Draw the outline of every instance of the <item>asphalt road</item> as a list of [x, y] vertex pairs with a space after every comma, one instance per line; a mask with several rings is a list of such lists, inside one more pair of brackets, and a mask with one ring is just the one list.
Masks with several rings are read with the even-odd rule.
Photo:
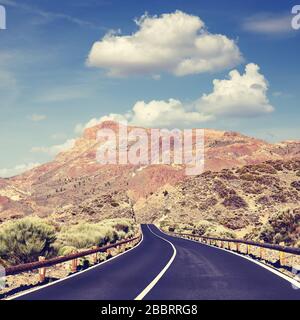
[[155, 232], [172, 242], [175, 246], [177, 251], [176, 257], [171, 267], [165, 275], [145, 298], [148, 299], [161, 299], [174, 300], [179, 299], [216, 300], [230, 300], [234, 299], [261, 300], [268, 299], [275, 300], [293, 299], [300, 300], [300, 289], [295, 290], [290, 283], [271, 272], [254, 263], [232, 253], [202, 244], [165, 235], [156, 228]]
[[153, 225], [142, 225], [144, 238], [141, 244], [123, 255], [73, 277], [19, 297], [16, 299], [35, 300], [131, 300], [136, 298], [154, 300], [176, 300], [189, 299], [193, 300], [210, 299], [295, 299], [300, 300], [300, 289], [295, 290], [289, 282], [250, 261], [225, 251], [190, 241], [169, 236], [162, 233]]

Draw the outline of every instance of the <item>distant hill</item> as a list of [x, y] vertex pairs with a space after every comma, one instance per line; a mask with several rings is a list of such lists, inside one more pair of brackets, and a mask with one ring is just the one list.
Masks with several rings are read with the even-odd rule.
[[[283, 185], [283, 177], [289, 177], [289, 182], [296, 181], [295, 173], [286, 170], [276, 173], [256, 174], [239, 173], [239, 170], [248, 170], [247, 165], [257, 164], [270, 160], [286, 161], [289, 163], [300, 156], [300, 141], [289, 141], [277, 144], [272, 144], [234, 132], [230, 132], [205, 129], [205, 170], [210, 171], [198, 177], [187, 177], [183, 165], [151, 165], [145, 166], [123, 165], [102, 165], [96, 162], [96, 152], [101, 143], [96, 138], [98, 129], [109, 128], [118, 131], [117, 122], [107, 121], [86, 130], [71, 149], [61, 153], [51, 162], [42, 165], [13, 178], [0, 179], [0, 221], [17, 218], [25, 215], [34, 214], [44, 217], [52, 217], [60, 224], [84, 219], [95, 220], [110, 217], [132, 216], [134, 207], [136, 214], [140, 221], [150, 221], [158, 219], [165, 212], [157, 209], [154, 213], [156, 194], [165, 189], [170, 190], [171, 198], [173, 189], [176, 208], [171, 204], [172, 214], [188, 218], [202, 217], [202, 215], [210, 215], [212, 219], [219, 219], [220, 215], [212, 212], [218, 209], [228, 213], [227, 221], [221, 222], [234, 228], [247, 226], [245, 221], [256, 223], [258, 212], [251, 220], [243, 216], [247, 210], [252, 214], [255, 210], [255, 204], [258, 211], [273, 203], [287, 204], [295, 201], [298, 190], [288, 185]], [[236, 193], [222, 199], [221, 194], [227, 188]], [[268, 181], [262, 182], [254, 180], [261, 176]], [[256, 203], [265, 193], [271, 197], [267, 199], [262, 198]], [[240, 193], [247, 204], [247, 209], [243, 201], [239, 199]], [[192, 188], [185, 194], [181, 188]], [[285, 195], [287, 202], [279, 200]], [[277, 183], [281, 189], [274, 189]], [[185, 200], [186, 204], [177, 203]], [[165, 200], [160, 204], [165, 207]], [[236, 169], [245, 166], [243, 169]], [[231, 168], [235, 169], [222, 171]]]

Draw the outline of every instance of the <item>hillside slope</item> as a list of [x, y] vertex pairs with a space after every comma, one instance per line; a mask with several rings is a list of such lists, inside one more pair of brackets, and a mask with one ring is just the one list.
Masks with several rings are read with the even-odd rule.
[[[244, 237], [248, 233], [258, 236], [261, 228], [265, 225], [270, 224], [276, 227], [276, 221], [288, 218], [291, 222], [291, 237], [295, 243], [300, 239], [300, 160], [291, 160], [287, 161], [277, 160], [231, 169], [224, 169], [219, 172], [208, 171], [196, 177], [192, 177], [173, 186], [165, 186], [144, 201], [139, 201], [136, 205], [136, 213], [140, 221], [159, 222], [165, 225], [174, 226], [182, 224], [204, 227], [209, 227], [211, 232], [218, 234], [222, 233], [231, 236]], [[284, 235], [288, 235], [289, 228], [288, 224], [280, 232]], [[283, 211], [292, 215], [279, 216]]]
[[[78, 138], [73, 148], [57, 155], [54, 160], [15, 177], [7, 179], [0, 179], [0, 221], [19, 217], [30, 214], [37, 214], [43, 217], [53, 215], [62, 223], [69, 220], [110, 218], [122, 216], [127, 217], [132, 216], [132, 206], [135, 202], [139, 206], [151, 195], [167, 185], [174, 186], [187, 179], [183, 165], [150, 165], [146, 166], [130, 165], [102, 165], [96, 162], [97, 149], [104, 142], [97, 140], [97, 130], [105, 128], [111, 129], [118, 133], [119, 126], [116, 122], [106, 121], [96, 126], [86, 129], [82, 137]], [[219, 171], [223, 169], [258, 163], [268, 160], [292, 159], [300, 156], [300, 141], [290, 141], [278, 144], [272, 144], [234, 132], [219, 131], [205, 128], [205, 170]], [[134, 127], [128, 127], [129, 132]], [[151, 130], [147, 129], [148, 135]], [[208, 176], [207, 181], [211, 180]]]

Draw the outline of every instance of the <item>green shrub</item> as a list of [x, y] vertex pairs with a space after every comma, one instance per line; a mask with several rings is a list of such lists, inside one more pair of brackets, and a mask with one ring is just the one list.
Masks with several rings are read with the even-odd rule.
[[12, 264], [16, 264], [37, 261], [39, 256], [48, 256], [52, 254], [54, 250], [53, 244], [56, 239], [54, 227], [48, 224], [41, 219], [36, 217], [27, 217], [25, 218], [4, 223], [0, 227], [0, 257]]
[[296, 245], [298, 238], [299, 240], [298, 232], [300, 225], [300, 213], [293, 213], [289, 211], [284, 212], [276, 213], [271, 216], [266, 224], [262, 226], [260, 230], [258, 235], [259, 239], [269, 243], [273, 243], [278, 244], [283, 242], [287, 245]]
[[73, 253], [78, 251], [78, 249], [72, 246], [64, 246], [60, 248], [59, 247], [58, 254], [60, 256], [65, 256]]
[[58, 235], [58, 239], [56, 245], [62, 250], [63, 247], [70, 247], [80, 249], [85, 249], [90, 248], [93, 246], [102, 246], [108, 243], [114, 243], [120, 240], [125, 239], [134, 235], [134, 225], [131, 221], [124, 219], [111, 219], [96, 223], [89, 223], [85, 222], [75, 225], [67, 227], [64, 227]]
[[126, 239], [134, 235], [136, 227], [132, 221], [128, 219], [110, 219], [102, 221], [98, 223], [91, 223], [83, 222], [76, 225], [63, 227], [60, 231], [55, 229], [52, 225], [37, 217], [29, 217], [4, 223], [0, 227], [0, 260], [10, 264], [17, 264], [30, 262], [38, 260], [39, 255], [49, 257], [56, 255], [68, 255], [80, 249], [88, 249], [94, 246], [102, 246], [108, 243], [114, 243], [119, 240]]

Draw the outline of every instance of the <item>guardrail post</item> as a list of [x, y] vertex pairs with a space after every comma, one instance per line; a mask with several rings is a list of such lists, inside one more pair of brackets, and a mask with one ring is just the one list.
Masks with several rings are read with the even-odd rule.
[[263, 260], [264, 258], [264, 248], [262, 247], [260, 247], [260, 259]]
[[72, 260], [71, 263], [71, 270], [72, 272], [76, 272], [77, 270], [78, 263], [78, 259], [76, 258]]
[[[40, 282], [44, 282], [45, 281], [46, 273], [46, 269], [44, 266], [43, 268], [39, 268], [39, 276]], [[44, 256], [39, 256], [38, 261], [44, 261], [46, 260]]]
[[250, 255], [251, 255], [251, 245], [247, 245], [247, 254]]
[[[96, 253], [98, 252], [94, 253], [93, 258], [93, 262], [95, 265], [98, 261], [98, 253]], [[97, 247], [98, 246], [94, 246], [93, 249], [96, 249]]]
[[279, 254], [279, 261], [281, 266], [283, 266], [285, 263], [285, 253], [280, 251]]

